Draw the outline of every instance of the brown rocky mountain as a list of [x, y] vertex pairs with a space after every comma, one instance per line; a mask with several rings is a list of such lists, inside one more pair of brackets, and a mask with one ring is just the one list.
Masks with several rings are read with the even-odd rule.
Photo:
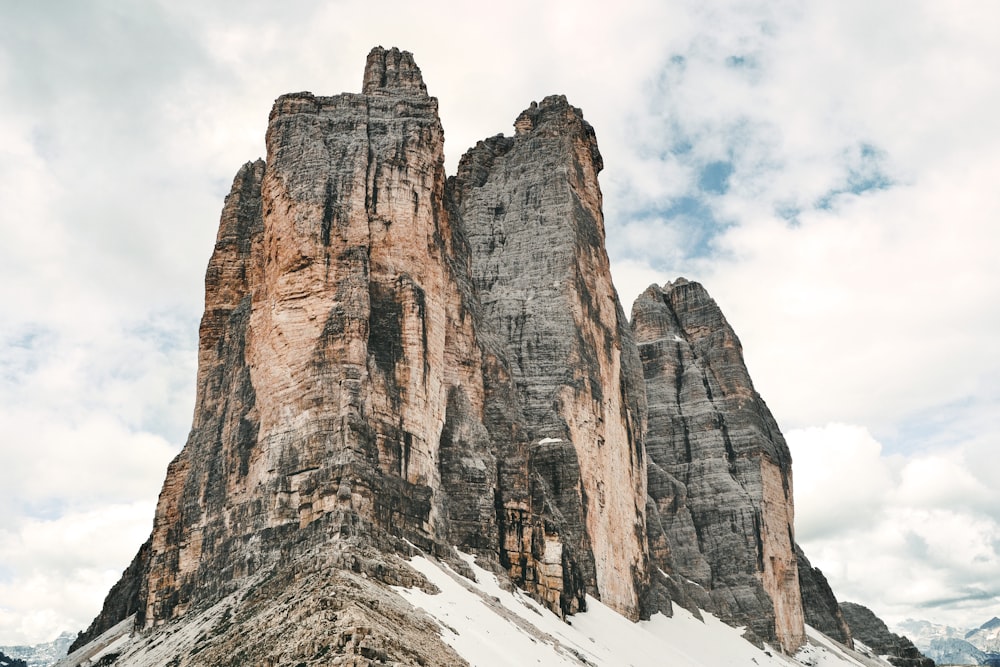
[[[100, 653], [105, 664], [327, 664], [334, 654], [342, 664], [463, 664], [431, 621], [413, 610], [390, 586], [434, 587], [403, 560], [418, 551], [442, 558], [458, 573], [468, 570], [456, 547], [562, 616], [583, 611], [588, 593], [632, 620], [671, 610], [672, 602], [748, 627], [747, 638], [794, 652], [803, 642], [811, 607], [824, 608], [839, 625], [826, 582], [800, 587], [800, 574], [813, 571], [794, 546], [791, 459], [777, 424], [751, 383], [737, 337], [703, 287], [683, 280], [647, 290], [636, 302], [630, 326], [611, 281], [598, 176], [603, 165], [593, 129], [563, 96], [549, 96], [517, 116], [514, 137], [489, 137], [464, 154], [456, 176], [446, 180], [438, 106], [409, 53], [378, 48], [369, 53], [361, 94], [281, 96], [267, 124], [267, 158], [241, 167], [223, 209], [216, 245], [207, 271], [194, 422], [187, 443], [167, 471], [151, 535], [65, 663], [76, 665]], [[100, 635], [115, 627], [139, 631], [127, 652], [102, 654]]]

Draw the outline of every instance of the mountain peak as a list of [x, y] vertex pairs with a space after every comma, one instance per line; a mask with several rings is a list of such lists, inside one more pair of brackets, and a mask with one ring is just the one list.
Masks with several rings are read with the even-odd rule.
[[[648, 290], [636, 303], [630, 325], [611, 281], [598, 173], [603, 165], [594, 130], [562, 94], [545, 97], [516, 117], [515, 136], [484, 139], [463, 156], [456, 177], [445, 180], [442, 124], [411, 53], [377, 46], [367, 57], [362, 95], [286, 94], [274, 104], [267, 130], [267, 160], [245, 164], [226, 199], [206, 277], [194, 421], [187, 443], [168, 468], [150, 536], [65, 665], [79, 666], [125, 635], [117, 664], [163, 664], [159, 656], [178, 656], [178, 667], [202, 664], [327, 664], [333, 655], [351, 656], [351, 664], [463, 664], [447, 633], [414, 612], [399, 589], [441, 590], [479, 565], [559, 618], [590, 612], [576, 627], [614, 611], [620, 623], [673, 613], [673, 602], [699, 617], [703, 610], [744, 629], [743, 637], [793, 655], [807, 640], [794, 536], [790, 454], [774, 419], [752, 386], [735, 333], [702, 285], [682, 279]], [[440, 558], [445, 575], [416, 565], [417, 556]]]
[[416, 94], [426, 96], [427, 92], [420, 69], [416, 64], [412, 52], [402, 51], [395, 47], [388, 49], [379, 46], [372, 49], [368, 55], [365, 69], [362, 92], [367, 95], [395, 94]]

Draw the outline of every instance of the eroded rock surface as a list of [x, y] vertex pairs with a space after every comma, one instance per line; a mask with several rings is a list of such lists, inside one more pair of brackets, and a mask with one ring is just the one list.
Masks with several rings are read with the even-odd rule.
[[[646, 478], [643, 444], [645, 400], [639, 361], [628, 324], [612, 284], [604, 240], [602, 197], [596, 176], [603, 166], [592, 126], [561, 96], [551, 96], [525, 110], [515, 121], [515, 137], [495, 137], [479, 143], [464, 156], [449, 189], [451, 203], [469, 246], [474, 285], [481, 303], [484, 322], [500, 336], [509, 363], [530, 444], [526, 452], [518, 452], [517, 469], [527, 466], [531, 489], [528, 499], [505, 493], [505, 551], [509, 552], [525, 506], [558, 531], [545, 529], [546, 560], [567, 556], [577, 563], [588, 592], [630, 618], [638, 618], [647, 569], [644, 516]], [[511, 470], [507, 458], [500, 475], [522, 474]]]
[[650, 466], [650, 523], [659, 527], [650, 533], [654, 564], [673, 576], [683, 578], [702, 588], [712, 600], [712, 609], [728, 620], [747, 625], [758, 638], [776, 638], [786, 651], [792, 651], [804, 641], [803, 614], [794, 549], [791, 462], [789, 451], [773, 417], [755, 390], [746, 370], [739, 341], [716, 304], [700, 284], [679, 279], [675, 283], [647, 288], [633, 306], [632, 323], [644, 370], [648, 404], [647, 452]]

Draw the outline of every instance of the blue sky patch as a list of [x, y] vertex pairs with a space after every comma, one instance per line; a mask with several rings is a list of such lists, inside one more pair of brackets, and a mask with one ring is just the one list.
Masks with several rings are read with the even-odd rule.
[[756, 60], [753, 56], [741, 55], [733, 55], [726, 58], [725, 63], [726, 66], [733, 69], [757, 69], [758, 65]]
[[856, 148], [849, 151], [847, 157], [847, 174], [843, 184], [833, 188], [816, 200], [814, 205], [816, 209], [831, 210], [840, 196], [849, 194], [859, 196], [869, 192], [889, 189], [896, 183], [886, 172], [885, 164], [887, 160], [886, 152], [869, 143], [860, 143]]
[[714, 161], [703, 167], [699, 175], [698, 186], [702, 191], [714, 194], [721, 195], [725, 194], [729, 188], [729, 179], [734, 170], [732, 163], [723, 161]]
[[[649, 219], [658, 219], [681, 232], [682, 244], [681, 253], [688, 258], [699, 258], [713, 255], [712, 241], [730, 226], [718, 221], [709, 205], [700, 197], [687, 195], [671, 200], [665, 206], [634, 213], [629, 217], [634, 220]], [[660, 252], [652, 246], [647, 254], [641, 252], [654, 268], [665, 268], [658, 265], [656, 259]]]

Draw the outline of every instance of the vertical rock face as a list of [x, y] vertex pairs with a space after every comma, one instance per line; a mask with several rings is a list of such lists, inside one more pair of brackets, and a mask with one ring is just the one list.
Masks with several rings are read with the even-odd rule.
[[[181, 614], [197, 589], [218, 590], [220, 571], [232, 580], [253, 572], [272, 550], [251, 543], [283, 539], [316, 523], [334, 524], [361, 521], [426, 547], [447, 537], [446, 489], [441, 480], [439, 449], [443, 434], [450, 445], [460, 440], [489, 441], [482, 423], [484, 382], [471, 318], [453, 270], [452, 234], [444, 208], [443, 134], [436, 108], [409, 53], [376, 49], [370, 54], [364, 77], [364, 93], [320, 98], [307, 93], [282, 96], [273, 105], [267, 136], [268, 161], [246, 166], [237, 177], [223, 214], [218, 243], [208, 269], [195, 423], [187, 446], [170, 468], [157, 511], [143, 618], [148, 625]], [[495, 464], [487, 462], [479, 501], [462, 509], [488, 536], [495, 520], [491, 494]]]
[[[643, 441], [645, 403], [639, 362], [625, 317], [612, 284], [604, 242], [604, 225], [597, 174], [603, 166], [593, 129], [563, 96], [553, 96], [531, 106], [516, 119], [514, 138], [496, 137], [480, 143], [465, 155], [450, 189], [451, 199], [470, 249], [472, 272], [485, 323], [500, 335], [517, 389], [530, 445], [526, 455], [532, 497], [503, 496], [505, 514], [514, 518], [526, 510], [546, 517], [547, 528], [545, 555], [569, 552], [582, 571], [587, 590], [627, 616], [638, 617], [640, 594], [645, 584], [647, 556], [644, 537], [645, 473]], [[521, 530], [517, 521], [506, 524], [505, 549], [510, 552], [512, 531]]]
[[817, 568], [813, 567], [800, 547], [796, 543], [795, 551], [798, 562], [798, 569], [804, 614], [806, 623], [853, 649], [853, 640], [850, 629], [837, 601], [823, 573]]
[[740, 343], [715, 303], [701, 285], [680, 279], [661, 288], [652, 286], [636, 300], [631, 320], [642, 361], [647, 390], [649, 428], [645, 439], [650, 468], [650, 523], [655, 523], [664, 540], [650, 542], [656, 565], [667, 572], [692, 581], [707, 591], [716, 610], [729, 620], [748, 625], [760, 639], [776, 638], [786, 651], [792, 651], [804, 641], [803, 614], [794, 548], [791, 462], [788, 449], [769, 410], [754, 389], [743, 361]]

